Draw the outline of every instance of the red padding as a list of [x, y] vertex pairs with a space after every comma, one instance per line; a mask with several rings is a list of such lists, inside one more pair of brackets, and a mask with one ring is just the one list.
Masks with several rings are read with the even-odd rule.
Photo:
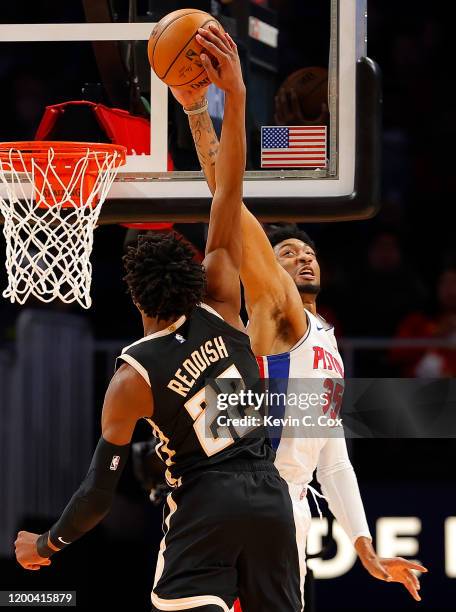
[[[92, 108], [99, 123], [112, 143], [126, 146], [128, 154], [150, 154], [150, 122], [145, 118], [133, 115], [123, 109], [111, 108], [101, 104], [96, 104], [89, 101], [83, 100], [79, 101], [70, 101], [46, 107], [35, 136], [35, 140], [47, 140], [59, 117], [63, 115], [66, 107], [79, 105]], [[124, 224], [128, 228], [151, 230], [170, 230], [173, 226], [173, 222], [165, 223], [140, 223]], [[167, 171], [174, 171], [174, 164], [170, 154], [168, 153]]]
[[46, 107], [45, 111], [35, 136], [35, 140], [46, 140], [57, 121], [59, 117], [63, 115], [67, 106], [84, 106], [92, 108], [100, 125], [112, 143], [126, 146], [128, 154], [150, 154], [150, 122], [145, 118], [133, 115], [123, 109], [111, 108], [104, 105], [82, 100], [83, 101], [70, 101]]
[[132, 115], [126, 111], [114, 108], [110, 108], [100, 104], [97, 104], [94, 109], [97, 118], [100, 124], [112, 142], [126, 146], [128, 154], [150, 154], [150, 122], [145, 118]]

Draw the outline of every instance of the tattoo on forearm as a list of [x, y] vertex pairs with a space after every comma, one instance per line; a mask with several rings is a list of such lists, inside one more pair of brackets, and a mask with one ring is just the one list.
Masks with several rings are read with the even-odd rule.
[[213, 127], [212, 121], [208, 113], [207, 112], [190, 117], [190, 126], [194, 141], [197, 153], [203, 172], [207, 173], [206, 171], [211, 167], [215, 166], [215, 160], [219, 147], [219, 143]]

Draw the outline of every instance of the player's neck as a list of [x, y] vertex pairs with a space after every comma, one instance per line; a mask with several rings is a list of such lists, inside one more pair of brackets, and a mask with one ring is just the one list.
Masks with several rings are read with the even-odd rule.
[[179, 317], [167, 320], [162, 319], [158, 320], [155, 318], [149, 317], [142, 315], [143, 326], [144, 330], [144, 336], [148, 336], [154, 333], [162, 331], [173, 325], [177, 321]]
[[301, 294], [301, 300], [304, 308], [309, 311], [316, 316], [317, 314], [316, 300], [314, 295], [305, 294]]

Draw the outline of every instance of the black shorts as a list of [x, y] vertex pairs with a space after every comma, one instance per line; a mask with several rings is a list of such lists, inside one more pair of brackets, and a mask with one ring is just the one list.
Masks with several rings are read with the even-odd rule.
[[244, 612], [300, 612], [301, 598], [298, 554], [292, 505], [287, 486], [272, 463], [254, 462], [219, 466], [186, 478], [184, 483], [169, 495], [165, 504], [164, 525], [165, 536], [161, 543], [152, 595], [153, 610], [176, 611], [194, 609], [203, 612], [229, 612], [238, 596]]

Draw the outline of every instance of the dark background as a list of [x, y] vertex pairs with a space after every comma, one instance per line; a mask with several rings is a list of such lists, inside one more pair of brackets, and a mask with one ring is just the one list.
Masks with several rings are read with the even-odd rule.
[[[410, 0], [394, 3], [369, 0], [368, 53], [382, 68], [384, 93], [382, 191], [382, 209], [374, 220], [334, 224], [308, 224], [305, 228], [317, 243], [324, 287], [318, 301], [321, 312], [334, 323], [343, 351], [345, 338], [424, 338], [453, 340], [453, 348], [356, 350], [351, 375], [362, 376], [454, 376], [456, 371], [456, 260], [453, 205], [455, 176], [450, 166], [455, 133], [448, 83], [452, 73], [449, 56], [451, 23], [441, 3], [418, 5]], [[10, 558], [0, 559], [1, 588], [47, 589], [66, 588], [78, 591], [79, 608], [146, 610], [154, 572], [156, 549], [160, 536], [161, 509], [151, 505], [129, 469], [123, 478], [113, 511], [101, 526], [53, 560], [53, 566], [36, 573], [22, 571]], [[444, 575], [443, 520], [455, 514], [454, 445], [453, 440], [371, 440], [353, 442], [351, 450], [373, 535], [378, 516], [419, 516], [422, 520], [419, 557], [433, 572], [423, 579], [423, 610], [453, 610], [451, 589], [455, 584]], [[53, 62], [45, 61], [37, 45], [13, 45], [0, 42], [0, 141], [31, 138], [46, 105], [69, 99], [80, 99], [84, 83], [97, 83], [99, 77], [90, 45], [74, 44], [55, 49]], [[122, 285], [121, 257], [127, 229], [120, 227], [104, 227], [97, 230], [94, 249], [93, 308], [89, 311], [55, 305], [51, 307], [89, 319], [96, 341], [117, 340], [120, 346], [142, 335], [139, 318]], [[277, 73], [249, 73], [250, 79], [265, 79], [273, 92], [291, 71], [307, 65], [327, 65], [326, 27], [328, 5], [297, 0], [270, 1], [269, 6], [276, 10], [280, 32]], [[346, 577], [317, 582], [315, 610], [413, 609], [416, 605], [394, 585], [379, 584], [364, 574], [358, 564]], [[84, 22], [83, 4], [74, 0], [65, 2], [1, 3], [0, 22]], [[196, 161], [180, 131], [174, 110], [171, 114], [170, 146], [177, 168], [196, 168]], [[0, 300], [0, 348], [7, 350], [14, 344], [19, 307]], [[95, 445], [102, 396], [106, 383], [106, 368], [97, 361], [94, 391]], [[181, 8], [186, 2], [138, 2], [139, 18]], [[204, 227], [196, 225], [176, 228], [204, 250]], [[22, 517], [21, 526], [40, 532], [46, 530], [52, 517]], [[128, 19], [128, 2], [111, 3], [120, 20]], [[105, 92], [96, 87], [86, 89], [86, 97], [95, 96], [109, 103]], [[250, 112], [263, 103], [252, 92], [249, 101]], [[135, 438], [146, 439], [149, 431], [139, 424]], [[235, 19], [234, 7], [223, 6], [224, 15]], [[4, 271], [0, 271], [0, 286], [6, 286]], [[129, 104], [128, 87], [124, 93], [124, 108]], [[0, 241], [0, 259], [4, 259], [4, 241]]]

